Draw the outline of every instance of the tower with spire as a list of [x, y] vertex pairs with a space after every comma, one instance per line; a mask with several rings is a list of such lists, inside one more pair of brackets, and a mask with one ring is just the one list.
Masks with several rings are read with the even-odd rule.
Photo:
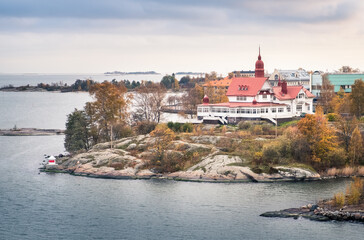
[[258, 60], [256, 61], [255, 68], [255, 77], [257, 78], [264, 77], [264, 63], [261, 59], [260, 50], [260, 45], [259, 47], [259, 51]]

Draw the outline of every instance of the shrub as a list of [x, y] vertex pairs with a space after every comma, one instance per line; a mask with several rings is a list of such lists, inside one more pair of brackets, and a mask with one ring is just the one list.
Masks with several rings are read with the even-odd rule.
[[336, 168], [331, 168], [327, 170], [327, 175], [330, 176], [337, 176], [339, 172]]
[[242, 130], [246, 130], [250, 128], [251, 127], [251, 123], [246, 121], [240, 121], [238, 124], [238, 128]]
[[182, 131], [185, 132], [192, 132], [193, 130], [193, 125], [190, 123], [184, 123], [182, 126]]
[[344, 176], [352, 176], [354, 172], [354, 168], [350, 167], [344, 167], [346, 168], [342, 169], [341, 174]]
[[333, 113], [328, 113], [326, 116], [328, 120], [328, 121], [333, 122], [331, 121], [336, 121], [337, 119], [337, 114]]
[[138, 122], [136, 126], [136, 132], [139, 134], [148, 134], [154, 130], [157, 124], [155, 122], [141, 121], [143, 122]]
[[276, 143], [271, 143], [263, 146], [263, 155], [262, 159], [264, 162], [265, 163], [278, 163], [279, 158], [279, 154], [278, 150], [277, 145]]
[[174, 122], [173, 129], [175, 132], [180, 132], [181, 130], [182, 124], [177, 122], [175, 124]]
[[255, 152], [254, 154], [253, 161], [256, 165], [260, 165], [262, 163], [263, 153], [264, 152]]
[[333, 167], [342, 167], [345, 165], [347, 157], [346, 154], [345, 150], [342, 148], [336, 148], [329, 152], [328, 153], [328, 158], [330, 161], [330, 165]]
[[341, 192], [334, 194], [333, 201], [334, 206], [336, 206], [342, 208], [344, 206], [345, 202], [345, 197], [343, 193]]
[[364, 167], [359, 167], [358, 170], [358, 175], [360, 176], [364, 176]]
[[167, 127], [173, 130], [174, 123], [172, 122], [168, 122], [167, 125]]
[[358, 204], [361, 196], [363, 192], [363, 188], [364, 182], [360, 178], [354, 177], [354, 181], [352, 182], [351, 183], [349, 187], [348, 186], [346, 192], [347, 196], [347, 200], [348, 204]]
[[252, 133], [256, 135], [262, 135], [263, 133], [262, 126], [258, 125], [255, 125], [253, 128]]
[[225, 134], [227, 130], [226, 126], [222, 126], [221, 131], [222, 134]]
[[131, 136], [133, 135], [133, 131], [132, 128], [126, 125], [122, 124], [117, 124], [113, 126], [113, 134], [115, 139], [119, 139]]

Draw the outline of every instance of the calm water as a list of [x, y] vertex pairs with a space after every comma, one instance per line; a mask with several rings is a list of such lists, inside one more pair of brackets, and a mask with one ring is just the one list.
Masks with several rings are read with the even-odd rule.
[[[96, 179], [72, 176], [65, 174], [53, 174], [39, 173], [37, 169], [44, 153], [57, 154], [63, 151], [63, 136], [33, 137], [3, 137], [0, 140], [0, 239], [362, 239], [364, 232], [364, 224], [332, 222], [315, 222], [303, 219], [273, 219], [258, 217], [262, 212], [300, 206], [321, 199], [331, 197], [332, 193], [345, 188], [346, 181], [334, 181], [299, 183], [282, 183], [266, 184], [244, 183], [228, 184], [180, 182], [161, 180], [124, 180]], [[80, 108], [89, 98], [87, 94], [33, 93], [0, 93], [0, 128], [12, 127], [16, 124], [21, 127], [64, 128], [65, 116], [76, 107]]]
[[247, 183], [231, 184], [178, 182], [163, 180], [123, 180], [97, 179], [71, 176], [66, 174], [39, 174], [37, 169], [43, 153], [57, 153], [63, 150], [63, 136], [53, 136], [51, 137], [0, 137], [0, 194], [0, 239], [362, 239], [364, 228], [362, 224], [331, 222], [315, 222], [303, 219], [273, 219], [258, 217], [262, 212], [266, 211], [298, 206], [312, 202], [319, 198], [329, 197], [333, 192], [344, 188], [345, 181], [336, 181], [301, 183], [286, 183], [264, 184]]

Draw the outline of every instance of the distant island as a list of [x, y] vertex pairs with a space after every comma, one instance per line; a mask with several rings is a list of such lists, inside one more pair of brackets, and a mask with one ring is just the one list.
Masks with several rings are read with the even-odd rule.
[[200, 72], [178, 72], [174, 74], [178, 75], [203, 75], [206, 73]]
[[115, 71], [111, 72], [106, 72], [103, 74], [108, 75], [159, 75], [161, 74], [154, 71], [146, 71], [130, 72], [124, 72], [118, 71]]

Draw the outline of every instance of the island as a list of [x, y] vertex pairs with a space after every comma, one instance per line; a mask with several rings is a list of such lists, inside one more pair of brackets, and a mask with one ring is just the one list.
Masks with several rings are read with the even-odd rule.
[[111, 72], [106, 72], [103, 74], [108, 75], [159, 75], [161, 74], [154, 71], [144, 71], [128, 72], [117, 71], [113, 71]]
[[[277, 166], [264, 169], [250, 165], [246, 159], [228, 152], [224, 143], [241, 141], [239, 139], [229, 134], [224, 136], [206, 135], [181, 134], [164, 146], [163, 153], [169, 160], [161, 158], [156, 161], [155, 157], [161, 149], [158, 147], [162, 145], [163, 139], [157, 136], [147, 134], [128, 137], [112, 142], [100, 143], [94, 146], [88, 151], [57, 159], [58, 167], [49, 169], [45, 168], [44, 171], [51, 171], [64, 172], [80, 176], [103, 178], [128, 179], [144, 179], [159, 178], [183, 181], [226, 182], [265, 182], [288, 181], [311, 181], [321, 179], [321, 176], [313, 170], [302, 166]], [[212, 129], [216, 126], [206, 126], [206, 128]], [[257, 142], [265, 140], [257, 139]]]
[[304, 206], [297, 208], [291, 208], [278, 211], [274, 211], [266, 212], [259, 216], [266, 217], [291, 218], [297, 219], [300, 218], [304, 218], [316, 221], [343, 221], [364, 222], [364, 180], [356, 177], [354, 177], [353, 181], [348, 185], [346, 190], [346, 194], [342, 193], [336, 193], [332, 199], [322, 200], [315, 204], [308, 204]]

